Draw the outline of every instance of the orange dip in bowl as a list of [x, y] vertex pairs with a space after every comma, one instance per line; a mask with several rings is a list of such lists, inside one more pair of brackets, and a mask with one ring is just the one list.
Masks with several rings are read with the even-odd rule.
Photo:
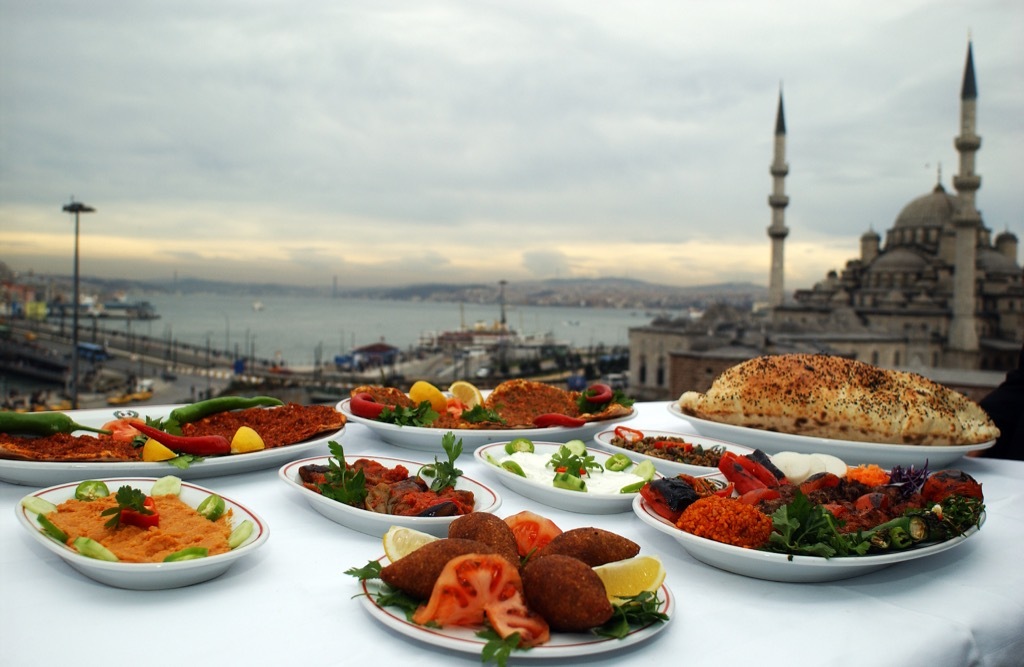
[[116, 493], [112, 492], [109, 496], [90, 501], [70, 499], [58, 505], [58, 510], [45, 516], [68, 536], [67, 544], [72, 547], [75, 537], [88, 537], [98, 542], [115, 554], [120, 562], [162, 562], [166, 556], [189, 547], [207, 547], [209, 556], [229, 552], [228, 539], [232, 530], [230, 509], [215, 521], [211, 521], [174, 495], [159, 495], [153, 497], [160, 525], [146, 529], [130, 525], [109, 528], [104, 525], [111, 517], [100, 515], [104, 510], [117, 506]]

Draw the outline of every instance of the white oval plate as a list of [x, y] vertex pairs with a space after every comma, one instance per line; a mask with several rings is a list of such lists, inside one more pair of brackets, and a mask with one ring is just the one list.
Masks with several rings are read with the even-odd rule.
[[676, 539], [692, 557], [713, 567], [749, 577], [774, 581], [804, 583], [834, 581], [864, 575], [898, 563], [926, 557], [957, 547], [979, 531], [974, 526], [961, 537], [919, 548], [878, 555], [827, 558], [810, 556], [793, 556], [744, 548], [718, 542], [687, 533], [660, 516], [640, 496], [633, 503], [633, 510], [643, 522]]
[[[23, 485], [53, 484], [112, 476], [158, 476], [173, 475], [183, 479], [195, 479], [248, 472], [276, 467], [287, 461], [325, 447], [330, 440], [340, 440], [345, 431], [344, 426], [337, 431], [298, 443], [248, 453], [211, 457], [192, 463], [187, 469], [179, 469], [165, 462], [121, 461], [86, 462], [46, 462], [0, 459], [0, 481]], [[113, 413], [126, 411], [122, 409], [105, 408], [92, 410], [64, 411], [75, 421], [84, 425], [98, 427], [118, 417]], [[163, 418], [180, 405], [146, 406], [142, 417]]]
[[[615, 436], [615, 429], [599, 432], [593, 439], [602, 446], [610, 451], [623, 453], [635, 460], [650, 460], [662, 474], [672, 476], [682, 473], [694, 476], [712, 474], [718, 471], [717, 467], [700, 466], [673, 461], [636, 452], [627, 448], [613, 445], [611, 441]], [[641, 431], [645, 437], [674, 437], [683, 438], [689, 443], [707, 448], [714, 446], [719, 446], [738, 455], [746, 455], [752, 453], [753, 449], [721, 440], [696, 435], [677, 432], [637, 429]]]
[[[234, 500], [219, 494], [233, 513], [233, 525], [237, 526], [247, 519], [254, 524], [254, 532], [242, 545], [227, 553], [192, 560], [164, 563], [130, 563], [102, 561], [85, 556], [45, 535], [36, 520], [36, 514], [26, 509], [19, 503], [15, 508], [15, 515], [39, 543], [63, 559], [72, 567], [88, 577], [114, 587], [137, 590], [156, 590], [182, 587], [206, 581], [221, 575], [239, 559], [252, 553], [269, 538], [269, 527], [257, 514]], [[29, 494], [44, 499], [56, 505], [73, 497], [80, 480], [55, 486]], [[86, 478], [102, 480], [113, 493], [121, 486], [128, 485], [148, 493], [157, 478]], [[197, 506], [214, 491], [182, 481], [180, 499], [192, 507]]]
[[437, 453], [443, 452], [441, 445], [441, 436], [450, 431], [463, 440], [463, 446], [467, 449], [472, 449], [488, 443], [509, 441], [518, 437], [523, 437], [563, 443], [573, 439], [590, 440], [594, 434], [610, 425], [624, 422], [634, 418], [637, 413], [635, 407], [629, 416], [613, 419], [591, 422], [579, 427], [556, 427], [525, 429], [446, 429], [425, 427], [401, 426], [381, 422], [354, 415], [351, 411], [349, 405], [351, 399], [345, 399], [337, 404], [337, 409], [344, 414], [349, 421], [367, 426], [378, 437], [387, 443], [406, 448]]
[[[558, 488], [548, 483], [533, 479], [524, 478], [503, 468], [495, 463], [506, 455], [505, 449], [506, 441], [482, 446], [474, 451], [474, 457], [496, 475], [503, 484], [522, 496], [557, 509], [584, 514], [610, 514], [629, 511], [633, 500], [640, 493], [596, 493], [575, 491]], [[543, 455], [552, 455], [558, 452], [562, 443], [550, 443], [534, 441], [535, 453]], [[602, 466], [612, 453], [602, 450], [588, 447], [587, 451]]]
[[[297, 490], [309, 503], [314, 510], [331, 520], [353, 530], [381, 538], [391, 526], [403, 526], [442, 537], [447, 537], [449, 524], [458, 516], [440, 517], [417, 517], [382, 514], [353, 507], [324, 496], [303, 486], [299, 476], [299, 469], [305, 465], [327, 465], [331, 457], [314, 457], [291, 462], [280, 468], [278, 475], [289, 486]], [[499, 495], [488, 487], [464, 475], [457, 478], [456, 489], [472, 491], [474, 495], [474, 511], [493, 513], [501, 506], [502, 501]], [[370, 459], [390, 468], [400, 465], [405, 466], [411, 475], [415, 475], [417, 470], [426, 464], [402, 459], [372, 456], [346, 455], [346, 462], [351, 463], [359, 459]]]
[[[564, 658], [577, 659], [581, 656], [605, 653], [627, 648], [651, 639], [669, 625], [674, 617], [676, 599], [667, 586], [663, 585], [659, 591], [659, 597], [663, 604], [658, 609], [670, 619], [662, 623], [655, 623], [631, 630], [622, 640], [585, 633], [552, 632], [549, 642], [534, 647], [527, 651], [514, 651], [511, 655], [511, 663], [519, 660]], [[374, 598], [382, 583], [378, 580], [364, 580], [359, 584], [363, 593], [360, 597], [364, 607], [372, 617], [386, 626], [407, 637], [433, 646], [479, 656], [487, 641], [475, 635], [479, 628], [449, 626], [440, 628], [418, 625], [407, 619], [405, 613], [395, 607], [381, 607]]]
[[896, 465], [922, 467], [926, 464], [933, 470], [948, 466], [970, 452], [984, 450], [994, 445], [994, 440], [978, 444], [950, 446], [927, 446], [900, 444], [889, 444], [852, 441], [788, 434], [720, 423], [685, 415], [679, 408], [677, 403], [670, 403], [667, 408], [671, 414], [688, 422], [700, 435], [718, 438], [760, 449], [770, 454], [788, 451], [831, 454], [841, 459], [849, 465], [874, 464], [889, 469]]

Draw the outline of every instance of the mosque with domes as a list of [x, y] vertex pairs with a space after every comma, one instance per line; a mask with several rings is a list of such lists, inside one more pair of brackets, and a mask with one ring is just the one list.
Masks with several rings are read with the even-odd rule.
[[883, 237], [872, 229], [861, 236], [859, 256], [849, 260], [841, 271], [832, 271], [811, 289], [798, 290], [787, 297], [784, 290], [785, 209], [789, 202], [784, 183], [789, 169], [785, 160], [786, 130], [781, 91], [776, 116], [773, 163], [769, 166], [774, 186], [767, 200], [771, 209], [770, 242], [769, 307], [761, 317], [728, 317], [693, 323], [656, 321], [647, 326], [630, 329], [630, 389], [640, 398], [674, 398], [683, 389], [704, 390], [718, 373], [744, 359], [764, 354], [801, 351], [839, 354], [884, 367], [915, 370], [1002, 371], [1016, 367], [1024, 339], [1024, 274], [1017, 259], [1018, 238], [1007, 230], [994, 236], [975, 205], [982, 178], [973, 169], [982, 138], [976, 134], [977, 89], [972, 47], [969, 43], [961, 90], [960, 135], [953, 140], [959, 155], [959, 168], [952, 180], [953, 193], [944, 189], [940, 178], [933, 190], [905, 204]]

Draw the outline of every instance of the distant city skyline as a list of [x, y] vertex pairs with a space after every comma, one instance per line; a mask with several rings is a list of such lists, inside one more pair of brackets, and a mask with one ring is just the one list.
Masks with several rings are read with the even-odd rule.
[[30, 3], [0, 0], [0, 259], [16, 270], [71, 274], [72, 222], [60, 209], [74, 197], [97, 210], [82, 217], [81, 268], [83, 275], [171, 280], [180, 277], [347, 288], [441, 282], [623, 277], [682, 287], [732, 281], [768, 285], [772, 139], [779, 88], [784, 88], [788, 142], [785, 291], [808, 287], [858, 254], [858, 239], [868, 228], [884, 234], [907, 202], [942, 183], [949, 192], [956, 169], [960, 79], [969, 35], [973, 42], [979, 94], [978, 206], [989, 229], [1024, 235], [1024, 192], [1020, 188], [1024, 98], [1024, 5], [1003, 0], [960, 1], [709, 3], [650, 0], [625, 6], [609, 2], [359, 3], [180, 3], [161, 5]]

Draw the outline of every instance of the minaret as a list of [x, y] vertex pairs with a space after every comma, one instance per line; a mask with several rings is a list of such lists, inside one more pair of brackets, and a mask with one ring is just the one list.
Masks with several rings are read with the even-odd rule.
[[[958, 206], [953, 216], [955, 236], [953, 300], [953, 316], [950, 328], [949, 347], [953, 352], [966, 353], [977, 352], [979, 345], [976, 323], [976, 262], [978, 231], [981, 226], [981, 217], [976, 207], [975, 196], [982, 180], [975, 173], [975, 155], [981, 144], [981, 139], [976, 133], [976, 114], [977, 90], [973, 62], [972, 46], [969, 41], [961, 94], [960, 134], [953, 142], [959, 154], [959, 173], [954, 176], [953, 184], [958, 193]], [[974, 365], [962, 355], [956, 366]]]
[[771, 262], [769, 284], [769, 306], [774, 308], [782, 305], [784, 300], [784, 241], [789, 232], [784, 223], [784, 211], [790, 200], [785, 194], [784, 181], [788, 171], [788, 165], [785, 160], [786, 131], [784, 116], [782, 91], [780, 87], [774, 139], [774, 158], [770, 168], [770, 173], [773, 178], [773, 190], [768, 199], [772, 212], [772, 221], [767, 230], [771, 243]]

